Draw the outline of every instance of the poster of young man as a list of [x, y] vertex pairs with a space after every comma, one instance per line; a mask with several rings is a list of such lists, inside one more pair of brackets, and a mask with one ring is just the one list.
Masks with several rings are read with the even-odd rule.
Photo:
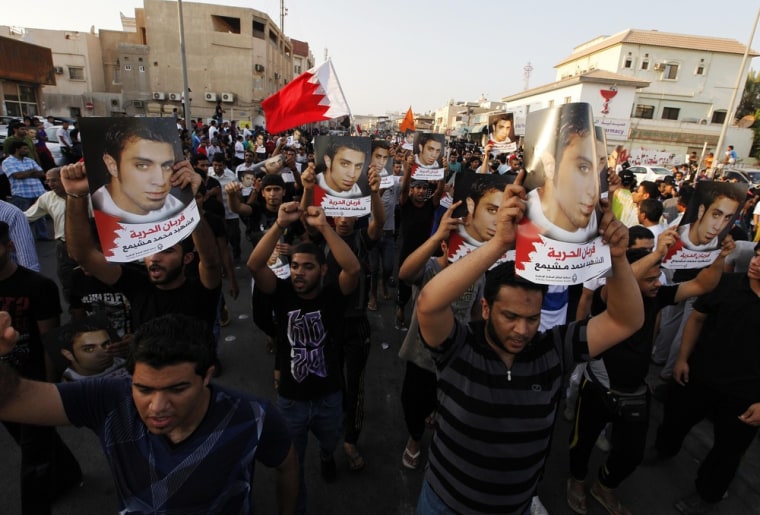
[[401, 147], [404, 150], [414, 151], [414, 145], [417, 133], [414, 131], [407, 130], [404, 135], [403, 140]]
[[[504, 189], [509, 182], [509, 178], [495, 174], [479, 174], [469, 170], [465, 170], [458, 174], [454, 186], [453, 201], [463, 201], [454, 212], [454, 216], [463, 220], [457, 232], [452, 232], [449, 237], [448, 246], [448, 259], [450, 263], [457, 261], [488, 241], [494, 236], [496, 229], [497, 213], [502, 201]], [[510, 250], [494, 263], [491, 268], [507, 260], [514, 260], [514, 250]]]
[[601, 218], [600, 199], [600, 175], [602, 166], [597, 156], [597, 139], [590, 105], [586, 103], [571, 103], [530, 113], [527, 120], [525, 144], [526, 177], [523, 184], [528, 192], [526, 217], [519, 224], [516, 246], [516, 269], [520, 275], [536, 283], [566, 285], [577, 284], [601, 275], [610, 268], [609, 250], [598, 234], [598, 225]]
[[424, 133], [418, 132], [415, 139], [414, 150], [415, 159], [412, 165], [411, 176], [412, 180], [425, 180], [432, 181], [444, 179], [445, 169], [442, 160], [445, 138], [444, 134]]
[[517, 151], [517, 146], [514, 128], [513, 113], [499, 113], [489, 116], [488, 124], [489, 128], [488, 139], [484, 146], [490, 146], [490, 151], [492, 158], [504, 153], [512, 153]]
[[172, 187], [171, 178], [176, 172], [176, 165], [183, 157], [176, 124], [172, 118], [82, 118], [81, 123], [84, 156], [96, 225], [104, 254], [109, 261], [129, 262], [172, 246], [190, 235], [199, 221], [199, 213], [189, 185], [184, 188]]
[[669, 250], [662, 262], [663, 267], [673, 269], [702, 268], [711, 264], [721, 252], [721, 243], [732, 227], [747, 193], [741, 184], [709, 181], [696, 182], [695, 191], [678, 227], [679, 239]]
[[322, 206], [327, 216], [362, 216], [370, 214], [370, 195], [367, 171], [370, 163], [370, 142], [369, 138], [342, 136], [320, 136], [315, 138], [315, 148], [317, 180], [314, 190], [314, 205]]

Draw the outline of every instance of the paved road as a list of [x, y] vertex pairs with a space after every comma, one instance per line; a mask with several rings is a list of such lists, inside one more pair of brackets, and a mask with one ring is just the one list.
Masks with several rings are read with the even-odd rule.
[[[397, 353], [403, 333], [393, 328], [391, 301], [384, 301], [377, 312], [369, 313], [373, 331], [373, 344], [367, 372], [365, 429], [359, 442], [367, 463], [366, 469], [359, 473], [350, 473], [341, 449], [337, 452], [338, 478], [334, 484], [325, 484], [319, 475], [318, 450], [312, 439], [308, 452], [306, 474], [310, 513], [330, 515], [383, 514], [413, 514], [423, 474], [422, 470], [412, 471], [400, 467], [400, 458], [407, 438], [399, 399], [404, 366]], [[657, 468], [639, 468], [619, 490], [620, 499], [636, 514], [676, 514], [672, 506], [675, 500], [691, 491], [698, 458], [704, 455], [709, 442], [711, 427], [704, 423], [694, 431], [682, 453], [672, 462]], [[241, 295], [240, 299], [229, 301], [232, 323], [222, 330], [221, 358], [225, 368], [219, 383], [273, 399], [271, 372], [274, 358], [265, 352], [263, 337], [250, 320], [249, 297]], [[114, 513], [114, 490], [108, 469], [96, 438], [87, 430], [63, 427], [60, 432], [80, 461], [85, 474], [85, 486], [70, 493], [55, 506], [54, 514], [82, 515]], [[712, 513], [723, 515], [760, 514], [760, 446], [756, 439], [729, 492], [729, 497]], [[542, 500], [551, 514], [571, 513], [564, 502], [564, 485], [568, 469], [567, 444], [570, 424], [560, 418], [555, 432], [554, 445], [540, 490]], [[0, 430], [0, 444], [5, 450], [0, 461], [0, 477], [4, 478], [0, 493], [0, 514], [18, 514], [18, 449], [5, 431]], [[273, 472], [261, 466], [256, 473], [255, 493], [257, 512], [264, 514], [275, 513]], [[53, 276], [55, 254], [53, 243], [39, 243], [43, 272]], [[243, 265], [235, 271], [241, 285], [248, 284], [249, 276]], [[603, 515], [604, 509], [589, 497], [589, 514]], [[595, 472], [604, 456], [595, 450], [590, 470]], [[661, 406], [655, 402], [653, 412], [655, 422], [661, 419]], [[382, 343], [388, 343], [389, 349], [383, 350]], [[655, 424], [649, 429], [652, 437]], [[425, 446], [431, 436], [426, 435]]]

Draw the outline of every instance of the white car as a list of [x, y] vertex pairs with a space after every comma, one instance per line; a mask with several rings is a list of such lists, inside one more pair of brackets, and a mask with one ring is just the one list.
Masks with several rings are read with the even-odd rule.
[[672, 171], [666, 168], [654, 166], [631, 166], [628, 170], [634, 173], [638, 185], [643, 181], [648, 181], [655, 182], [658, 180], [663, 180], [665, 177], [673, 175]]

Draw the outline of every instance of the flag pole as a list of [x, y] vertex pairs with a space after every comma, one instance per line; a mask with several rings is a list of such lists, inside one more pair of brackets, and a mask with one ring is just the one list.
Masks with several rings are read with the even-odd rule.
[[351, 123], [350, 127], [353, 128], [353, 116], [352, 111], [349, 105], [344, 92], [341, 84], [333, 65], [330, 57], [328, 57], [328, 61], [332, 75], [334, 76], [338, 85], [341, 95], [346, 102], [347, 107], [349, 112], [349, 119]]

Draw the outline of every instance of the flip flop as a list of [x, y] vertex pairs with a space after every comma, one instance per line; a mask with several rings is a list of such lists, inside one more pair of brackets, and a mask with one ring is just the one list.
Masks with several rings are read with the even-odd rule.
[[573, 487], [574, 479], [568, 479], [566, 489], [566, 500], [568, 505], [573, 512], [580, 515], [586, 515], [588, 511], [587, 506], [585, 490], [578, 492]]
[[402, 464], [404, 467], [412, 470], [416, 470], [419, 466], [420, 450], [413, 454], [406, 447], [402, 456]]

